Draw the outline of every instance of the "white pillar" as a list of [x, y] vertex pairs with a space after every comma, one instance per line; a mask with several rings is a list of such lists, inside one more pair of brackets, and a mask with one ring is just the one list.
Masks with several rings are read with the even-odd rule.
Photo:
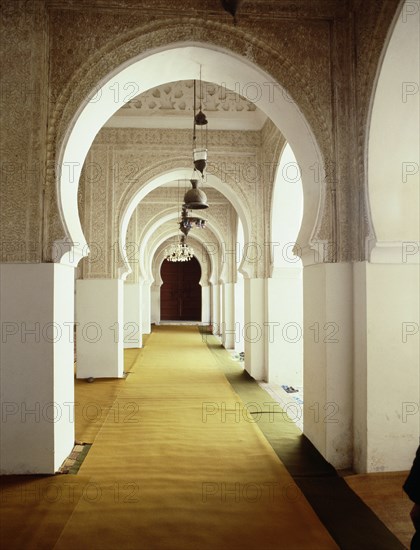
[[151, 323], [156, 323], [154, 324], [159, 325], [161, 319], [160, 316], [160, 286], [152, 285], [151, 290]]
[[202, 297], [201, 301], [202, 305], [201, 312], [201, 322], [205, 324], [210, 324], [211, 314], [211, 290], [209, 285], [202, 285], [201, 291]]
[[267, 375], [266, 370], [266, 344], [267, 328], [264, 324], [266, 321], [266, 310], [265, 306], [266, 300], [266, 279], [260, 278], [255, 278], [249, 279], [244, 279], [245, 293], [245, 306], [244, 310], [245, 318], [245, 323], [243, 328], [243, 332], [245, 352], [245, 359], [244, 366], [248, 373], [256, 380], [266, 380]]
[[409, 470], [419, 441], [420, 400], [419, 347], [419, 265], [375, 264], [364, 262], [354, 265], [355, 338], [354, 444], [355, 467], [358, 472]]
[[124, 364], [123, 349], [124, 336], [123, 331], [123, 281], [118, 279], [88, 279], [76, 281], [76, 309], [77, 331], [76, 347], [77, 351], [77, 378], [98, 378], [113, 377], [118, 378], [123, 377]]
[[51, 474], [56, 472], [73, 448], [74, 438], [74, 268], [55, 263], [43, 264], [0, 264], [0, 320], [2, 328], [1, 353], [1, 408], [0, 453], [1, 474]]
[[142, 330], [142, 334], [151, 334], [151, 286], [150, 282], [143, 282], [142, 286], [141, 297], [142, 325], [141, 323]]
[[235, 349], [235, 306], [234, 295], [235, 287], [234, 283], [224, 283], [222, 286], [222, 344], [227, 349]]
[[235, 284], [235, 325], [236, 329], [235, 336], [235, 350], [239, 353], [244, 351], [244, 340], [243, 336], [244, 322], [244, 279], [242, 274], [238, 272], [237, 277], [237, 281]]
[[213, 334], [220, 335], [221, 331], [220, 303], [220, 285], [216, 284], [212, 284], [211, 299], [211, 320], [213, 327]]
[[352, 442], [353, 364], [353, 309], [352, 264], [326, 264], [307, 265], [303, 270], [304, 294], [304, 432], [328, 462], [336, 468], [352, 467]]
[[272, 278], [267, 280], [268, 297], [267, 304], [268, 341], [267, 360], [268, 382], [281, 385], [285, 384], [293, 386], [303, 386], [303, 292], [302, 267], [288, 267], [286, 268], [274, 268]]
[[141, 302], [141, 288], [139, 283], [130, 283], [124, 282], [124, 348], [142, 348], [141, 314], [140, 312]]

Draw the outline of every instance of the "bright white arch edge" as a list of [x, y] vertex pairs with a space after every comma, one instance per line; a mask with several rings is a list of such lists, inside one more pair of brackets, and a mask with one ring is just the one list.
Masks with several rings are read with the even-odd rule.
[[95, 137], [108, 118], [132, 98], [130, 92], [135, 84], [137, 95], [149, 89], [169, 82], [198, 78], [201, 65], [203, 80], [216, 83], [234, 91], [252, 86], [259, 94], [257, 105], [280, 129], [290, 144], [300, 165], [304, 190], [305, 210], [298, 241], [303, 249], [310, 246], [312, 233], [317, 224], [321, 196], [321, 184], [314, 185], [314, 166], [319, 167], [321, 177], [325, 171], [321, 153], [310, 128], [299, 108], [281, 86], [266, 73], [249, 61], [225, 50], [217, 49], [212, 45], [204, 46], [185, 42], [165, 46], [165, 48], [144, 52], [137, 57], [120, 66], [103, 80], [80, 107], [68, 129], [58, 154], [57, 188], [58, 206], [69, 244], [59, 262], [76, 266], [82, 257], [87, 255], [89, 251], [79, 218], [77, 196], [79, 180], [83, 164]]

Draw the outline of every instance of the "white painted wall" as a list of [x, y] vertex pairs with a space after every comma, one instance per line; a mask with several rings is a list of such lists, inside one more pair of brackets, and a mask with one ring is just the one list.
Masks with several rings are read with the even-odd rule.
[[266, 381], [267, 377], [266, 360], [267, 327], [263, 324], [266, 322], [266, 305], [267, 301], [266, 290], [266, 279], [260, 278], [254, 278], [252, 279], [244, 279], [245, 291], [245, 321], [243, 329], [245, 356], [244, 366], [247, 371], [255, 380]]
[[235, 334], [236, 330], [235, 323], [235, 283], [223, 283], [222, 288], [222, 344], [227, 349], [235, 349]]
[[217, 335], [221, 335], [221, 317], [220, 300], [221, 288], [219, 284], [211, 284], [211, 316], [213, 327], [213, 334]]
[[267, 312], [268, 334], [267, 362], [268, 366], [268, 383], [281, 384], [303, 387], [303, 291], [302, 270], [299, 266], [295, 269], [289, 267], [285, 268], [274, 268], [271, 278], [267, 280], [268, 298]]
[[235, 351], [239, 353], [244, 351], [245, 348], [243, 335], [244, 323], [245, 323], [244, 316], [245, 301], [244, 297], [245, 287], [244, 282], [244, 278], [242, 274], [238, 272], [237, 277], [237, 281], [235, 284], [234, 294], [235, 306], [235, 340], [234, 345]]
[[211, 312], [211, 290], [209, 284], [203, 284], [202, 287], [202, 311], [201, 322], [206, 324], [210, 324]]
[[145, 282], [142, 284], [141, 295], [141, 320], [142, 334], [151, 334], [151, 286], [150, 282]]
[[368, 183], [371, 212], [378, 242], [418, 241], [420, 225], [419, 220], [419, 198], [420, 176], [419, 170], [420, 134], [420, 112], [419, 108], [420, 98], [419, 84], [420, 80], [420, 11], [408, 9], [414, 4], [408, 0], [404, 5], [398, 19], [385, 55], [377, 85], [372, 112], [368, 150]]
[[245, 308], [245, 299], [244, 295], [245, 289], [243, 274], [239, 270], [241, 264], [244, 247], [245, 239], [243, 226], [239, 217], [238, 216], [237, 231], [236, 260], [237, 278], [234, 294], [235, 306], [235, 340], [234, 344], [236, 353], [244, 352], [245, 347], [243, 335]]
[[88, 378], [123, 377], [124, 365], [123, 348], [124, 336], [123, 325], [124, 321], [123, 312], [124, 297], [123, 292], [123, 281], [119, 279], [87, 279], [85, 280], [77, 280], [76, 289], [77, 338], [76, 342], [77, 350], [77, 378]]
[[363, 262], [354, 266], [355, 370], [354, 435], [354, 456], [356, 470], [363, 472], [409, 469], [419, 440], [419, 259], [419, 152], [420, 122], [419, 118], [420, 16], [419, 10], [412, 10], [413, 3], [408, 1], [403, 4], [385, 53], [374, 96], [368, 146], [368, 190], [376, 241], [370, 256], [370, 263]]
[[124, 348], [138, 348], [142, 347], [141, 313], [141, 283], [130, 283], [124, 282]]
[[353, 414], [353, 299], [352, 264], [318, 264], [305, 267], [303, 271], [304, 293], [304, 433], [327, 460], [336, 468], [347, 468], [352, 466], [352, 452], [353, 438], [352, 434]]
[[160, 322], [160, 286], [152, 285], [151, 290], [151, 323], [153, 323], [158, 325]]
[[282, 154], [276, 175], [271, 215], [271, 226], [272, 274], [267, 283], [268, 296], [267, 319], [269, 327], [267, 354], [268, 381], [272, 383], [303, 386], [303, 294], [302, 261], [293, 251], [303, 217], [303, 193], [300, 169], [290, 145], [286, 144]]
[[0, 390], [2, 413], [0, 439], [0, 452], [1, 474], [54, 473], [70, 453], [74, 444], [74, 372], [73, 353], [74, 301], [74, 268], [56, 264], [1, 264], [0, 269], [0, 293], [1, 297], [0, 320], [2, 331], [1, 347]]
[[386, 265], [365, 262], [354, 265], [355, 291], [355, 438], [355, 466], [358, 472], [368, 472], [405, 470], [410, 468], [419, 440], [420, 411], [419, 320], [419, 267], [415, 265]]

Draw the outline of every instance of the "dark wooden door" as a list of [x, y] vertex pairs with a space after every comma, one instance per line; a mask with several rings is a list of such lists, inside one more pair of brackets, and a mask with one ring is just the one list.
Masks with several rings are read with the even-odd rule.
[[201, 276], [201, 270], [200, 265], [196, 258], [192, 258], [192, 260], [185, 262], [171, 262], [164, 260], [161, 267], [161, 275], [162, 281], [160, 298], [161, 308], [161, 320], [186, 321], [201, 321], [201, 287], [199, 283]]

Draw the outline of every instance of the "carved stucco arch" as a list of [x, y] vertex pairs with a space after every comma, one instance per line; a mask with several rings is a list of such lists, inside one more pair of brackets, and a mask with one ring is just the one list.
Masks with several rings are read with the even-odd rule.
[[[67, 86], [58, 97], [54, 112], [50, 116], [48, 142], [47, 183], [51, 197], [49, 207], [50, 241], [63, 235], [62, 225], [71, 244], [79, 243], [81, 249], [85, 243], [82, 230], [71, 231], [67, 223], [68, 213], [73, 206], [63, 207], [67, 200], [75, 204], [74, 189], [70, 190], [66, 182], [61, 182], [63, 163], [67, 150], [70, 136], [79, 123], [82, 111], [95, 99], [94, 92], [116, 75], [140, 59], [146, 59], [160, 50], [167, 52], [179, 47], [205, 47], [206, 51], [228, 55], [237, 64], [242, 64], [266, 74], [269, 82], [287, 83], [288, 101], [292, 110], [298, 113], [312, 144], [307, 144], [307, 151], [312, 150], [311, 159], [316, 161], [324, 174], [324, 158], [331, 158], [331, 137], [326, 120], [313, 93], [289, 60], [282, 58], [281, 52], [274, 50], [260, 40], [252, 37], [240, 30], [218, 22], [209, 22], [203, 30], [201, 21], [188, 18], [180, 18], [148, 24], [112, 42], [94, 54], [74, 73]], [[306, 228], [305, 241], [309, 242], [321, 226], [325, 200], [325, 183], [317, 193], [317, 211], [312, 207], [312, 229]], [[252, 56], [240, 57], [243, 51], [250, 51], [251, 47]], [[81, 166], [76, 171], [76, 193]], [[94, 135], [85, 137], [87, 141], [93, 142]], [[57, 175], [57, 188], [54, 194], [54, 180]], [[290, 101], [291, 96], [297, 100], [296, 104]], [[83, 162], [88, 148], [82, 154]], [[59, 207], [57, 212], [55, 201]], [[57, 201], [53, 200], [56, 194]]]
[[[415, 114], [415, 108], [409, 108], [409, 96], [403, 97], [404, 84], [410, 85], [416, 82], [418, 88], [418, 74], [413, 73], [413, 66], [418, 68], [418, 49], [415, 45], [414, 34], [418, 40], [418, 11], [404, 11], [411, 3], [407, 0], [400, 0], [399, 4], [385, 38], [376, 69], [369, 99], [367, 106], [365, 136], [363, 143], [364, 184], [365, 226], [363, 248], [367, 260], [376, 263], [390, 263], [419, 262], [419, 254], [406, 254], [407, 248], [419, 251], [418, 230], [402, 236], [399, 231], [404, 232], [402, 221], [409, 219], [409, 212], [405, 209], [406, 217], [400, 215], [400, 221], [396, 223], [394, 212], [403, 212], [408, 203], [414, 212], [418, 212], [418, 197], [409, 196], [409, 186], [403, 191], [400, 186], [399, 195], [393, 195], [391, 200], [387, 197], [398, 189], [396, 172], [404, 160], [416, 161], [418, 174], [418, 147], [416, 150], [416, 138], [419, 134], [419, 119]], [[394, 143], [390, 151], [384, 153], [384, 146], [378, 147], [380, 154], [373, 152], [371, 139], [374, 134], [373, 142], [378, 141], [378, 136], [387, 134], [390, 127], [399, 137], [399, 146], [404, 156], [391, 156], [398, 148]], [[393, 96], [390, 81], [401, 83], [401, 87], [395, 87]], [[380, 113], [375, 113], [374, 108], [379, 103], [381, 109]], [[408, 121], [416, 123], [416, 127], [409, 127]], [[398, 202], [404, 195], [409, 198], [404, 201]], [[418, 229], [418, 218], [412, 225]], [[398, 111], [400, 106], [405, 107], [405, 112]], [[384, 238], [384, 232], [391, 229], [390, 233]], [[389, 59], [394, 59], [394, 65], [389, 65]], [[388, 81], [383, 82], [384, 75], [388, 75]], [[389, 174], [393, 185], [386, 179]], [[410, 41], [404, 43], [401, 36]], [[402, 68], [405, 74], [397, 73]], [[382, 126], [374, 128], [375, 123]], [[417, 59], [415, 59], [414, 52], [417, 52]], [[391, 95], [384, 96], [385, 91]], [[414, 147], [409, 151], [411, 143]], [[404, 64], [399, 63], [404, 58]], [[390, 117], [392, 122], [388, 123]]]
[[[144, 171], [128, 186], [117, 207], [116, 224], [116, 234], [119, 235], [120, 250], [123, 261], [120, 265], [120, 274], [124, 279], [130, 271], [124, 252], [125, 248], [125, 242], [129, 221], [136, 207], [149, 192], [165, 183], [179, 179], [188, 179], [191, 175], [191, 168], [184, 168], [192, 159], [186, 159], [181, 156], [176, 156], [154, 164]], [[233, 183], [230, 185], [223, 181], [214, 174], [208, 174], [205, 181], [225, 196], [235, 209], [243, 224], [245, 237], [248, 242], [253, 239], [254, 233], [252, 220], [256, 216], [251, 214], [252, 209], [248, 199], [238, 184]], [[245, 275], [251, 266], [245, 265], [241, 268]]]
[[[200, 264], [201, 271], [201, 275], [199, 283], [201, 287], [208, 286], [211, 282], [212, 275], [211, 270], [208, 269], [209, 263], [211, 266], [211, 258], [207, 255], [206, 261], [203, 260], [203, 255], [206, 254], [206, 249], [198, 239], [193, 238], [193, 242], [192, 245], [195, 252], [197, 244], [199, 244], [201, 254], [194, 254], [194, 256]], [[162, 281], [160, 274], [161, 266], [165, 258], [164, 255], [164, 251], [167, 245], [167, 239], [164, 239], [156, 248], [150, 263], [151, 272], [153, 279], [153, 285], [157, 287], [161, 287]]]
[[[179, 213], [175, 208], [171, 208], [164, 211], [150, 219], [143, 229], [140, 239], [140, 275], [147, 280], [150, 273], [150, 260], [156, 251], [156, 247], [159, 246], [164, 235], [166, 240], [179, 234], [173, 223], [169, 227], [167, 222], [177, 219]], [[209, 214], [208, 217], [210, 224], [203, 230], [194, 230], [188, 237], [188, 241], [194, 239], [203, 245], [207, 243], [216, 243], [220, 251], [221, 249], [223, 236]], [[218, 255], [218, 262], [211, 262], [213, 272], [216, 266], [219, 271], [221, 269], [220, 262], [220, 256]], [[161, 226], [162, 230], [158, 231]]]
[[[281, 52], [262, 40], [237, 27], [214, 21], [207, 21], [204, 27], [201, 19], [180, 17], [152, 22], [129, 31], [126, 35], [120, 36], [95, 52], [74, 72], [67, 85], [58, 95], [54, 110], [51, 115], [48, 140], [49, 144], [58, 148], [63, 140], [72, 120], [90, 99], [94, 99], [97, 91], [102, 83], [119, 72], [123, 66], [128, 65], [142, 53], [154, 50], [161, 51], [182, 44], [196, 44], [204, 46], [217, 46], [221, 51], [231, 52], [255, 64], [268, 73], [287, 90], [288, 96], [296, 102], [310, 123], [327, 156], [331, 153], [332, 142], [328, 122], [310, 85], [301, 75], [298, 69]], [[245, 58], [242, 52], [247, 52]]]

